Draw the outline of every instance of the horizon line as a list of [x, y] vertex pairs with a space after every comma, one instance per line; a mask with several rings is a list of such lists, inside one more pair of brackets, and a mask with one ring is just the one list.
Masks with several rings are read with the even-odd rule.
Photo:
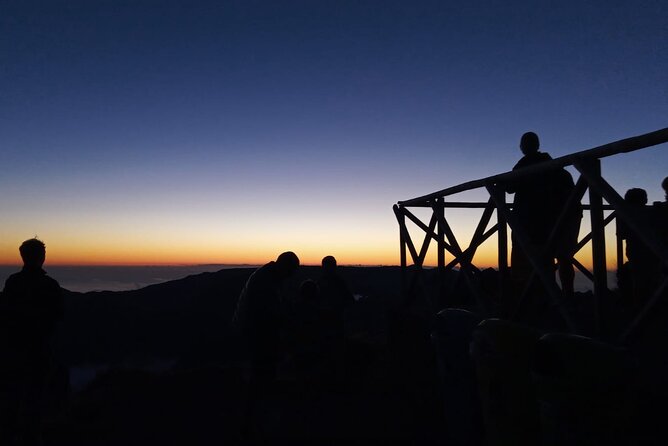
[[[43, 265], [44, 270], [53, 267], [195, 267], [218, 266], [256, 267], [262, 266], [268, 262], [254, 264], [256, 263], [115, 263], [50, 263]], [[376, 267], [393, 266], [400, 267], [400, 264], [373, 264], [356, 263], [352, 264], [338, 264], [339, 267]], [[0, 263], [0, 267], [14, 267], [21, 268], [23, 265], [19, 263]], [[304, 263], [299, 266], [321, 266], [321, 263]], [[433, 266], [426, 265], [422, 267], [429, 268]], [[414, 266], [410, 264], [408, 267]]]

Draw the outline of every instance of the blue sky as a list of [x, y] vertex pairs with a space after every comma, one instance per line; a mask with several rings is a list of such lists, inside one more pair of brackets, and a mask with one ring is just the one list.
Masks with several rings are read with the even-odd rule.
[[[0, 262], [12, 258], [20, 241], [37, 234], [51, 247], [50, 254], [62, 262], [131, 261], [148, 263], [260, 261], [283, 249], [301, 250], [312, 262], [332, 252], [353, 263], [397, 262], [397, 232], [390, 206], [395, 202], [466, 181], [509, 170], [520, 156], [517, 145], [521, 133], [531, 129], [540, 135], [545, 150], [557, 156], [665, 127], [668, 121], [668, 7], [661, 1], [525, 2], [477, 1], [471, 2], [318, 1], [284, 2], [252, 1], [0, 1], [0, 122], [2, 209], [5, 220], [0, 236]], [[606, 175], [617, 188], [646, 187], [652, 201], [661, 199], [660, 180], [667, 175], [668, 157], [665, 145], [603, 164]]]

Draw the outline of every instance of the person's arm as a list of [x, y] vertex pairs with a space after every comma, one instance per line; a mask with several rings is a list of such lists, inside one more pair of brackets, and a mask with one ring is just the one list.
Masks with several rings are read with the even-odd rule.
[[8, 305], [11, 297], [15, 292], [15, 281], [11, 275], [5, 282], [4, 288], [0, 296], [0, 307], [2, 310], [4, 312]]
[[10, 281], [9, 277], [5, 283], [3, 290], [0, 293], [0, 313], [5, 313], [8, 303], [9, 291], [11, 288]]
[[46, 313], [44, 316], [44, 322], [46, 325], [46, 333], [52, 334], [56, 329], [58, 325], [62, 320], [64, 316], [64, 300], [63, 291], [57, 281], [51, 278], [47, 278], [48, 282], [48, 288], [47, 300], [45, 303], [44, 310]]
[[[501, 188], [507, 193], [512, 194], [516, 192], [519, 184], [519, 180], [510, 180], [500, 184]], [[525, 166], [523, 162], [524, 157], [513, 167], [512, 171], [515, 171]]]

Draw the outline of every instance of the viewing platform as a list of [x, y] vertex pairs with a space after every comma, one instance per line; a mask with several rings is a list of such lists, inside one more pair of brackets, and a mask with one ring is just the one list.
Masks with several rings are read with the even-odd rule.
[[[668, 143], [668, 127], [657, 131], [621, 140], [508, 172], [460, 184], [423, 196], [398, 202], [393, 208], [398, 222], [404, 305], [408, 308], [420, 297], [430, 310], [429, 322], [439, 373], [439, 381], [443, 402], [445, 443], [456, 445], [612, 445], [665, 444], [665, 433], [661, 431], [666, 414], [668, 359], [664, 351], [668, 336], [668, 309], [666, 303], [668, 280], [668, 249], [665, 234], [665, 202], [633, 207], [604, 177], [600, 159]], [[550, 174], [570, 166], [577, 176], [566, 201], [553, 203], [549, 221], [552, 228], [542, 228], [548, 241], [537, 243], [528, 230], [527, 215], [540, 212], [522, 203], [524, 215], [505, 200], [509, 184], [523, 179], [525, 188], [557, 177]], [[625, 265], [624, 243], [632, 238], [637, 245], [647, 246], [652, 263], [640, 265], [651, 270], [652, 280], [642, 284], [644, 292], [641, 296], [635, 287], [638, 277], [633, 276], [633, 299], [624, 299], [619, 290], [611, 290], [607, 275], [614, 266], [619, 272]], [[588, 293], [568, 293], [555, 280], [555, 257], [561, 262], [569, 261], [593, 284]], [[467, 247], [454, 232], [453, 209], [483, 210]], [[569, 258], [555, 249], [565, 226], [582, 210], [582, 224], [574, 253]], [[528, 279], [519, 283], [509, 263], [509, 229], [515, 246], [529, 261]], [[496, 269], [484, 268], [473, 263], [478, 248], [496, 234]], [[462, 193], [478, 190], [490, 197], [485, 203], [459, 200]], [[437, 267], [426, 272], [425, 263], [431, 242], [435, 241]], [[605, 247], [615, 246], [616, 265], [609, 265]], [[574, 257], [579, 251], [588, 259], [584, 263]], [[638, 264], [632, 264], [631, 274], [638, 274]], [[614, 221], [617, 230], [605, 230]], [[605, 243], [612, 233], [616, 240]]]
[[[601, 335], [601, 307], [609, 292], [608, 273], [612, 268], [607, 262], [605, 228], [612, 223], [623, 222], [660, 260], [664, 268], [668, 268], [668, 251], [665, 241], [656, 236], [646, 220], [635, 214], [616, 189], [607, 182], [601, 169], [601, 159], [638, 151], [668, 142], [668, 127], [660, 130], [577, 152], [522, 169], [467, 182], [422, 196], [398, 202], [393, 208], [399, 225], [400, 260], [404, 276], [404, 294], [407, 300], [414, 299], [431, 242], [435, 242], [437, 253], [437, 269], [441, 278], [458, 266], [465, 283], [475, 299], [477, 307], [484, 315], [488, 310], [484, 293], [473, 278], [481, 269], [472, 262], [478, 248], [494, 234], [498, 240], [496, 268], [499, 272], [501, 299], [507, 299], [511, 292], [509, 284], [509, 229], [514, 232], [514, 239], [526, 252], [533, 269], [531, 280], [539, 282], [572, 333], [579, 333], [561, 298], [561, 290], [555, 279], [555, 274], [542, 266], [538, 260], [541, 253], [532, 249], [526, 235], [519, 226], [512, 211], [512, 205], [507, 203], [503, 185], [509, 182], [571, 166], [578, 174], [573, 191], [551, 231], [548, 246], [553, 245], [569, 208], [588, 195], [588, 203], [583, 203], [584, 221], [589, 223], [588, 232], [579, 236], [577, 252], [590, 248], [592, 268], [588, 268], [575, 258], [570, 259], [574, 266], [593, 283], [595, 336]], [[482, 209], [482, 214], [469, 244], [465, 246], [453, 231], [446, 209]], [[662, 282], [628, 325], [617, 336], [622, 343], [643, 321], [667, 287], [668, 279], [664, 277]], [[482, 191], [490, 197], [486, 202], [468, 202], [457, 199], [463, 192]], [[616, 235], [616, 268], [620, 269], [624, 262], [623, 240]], [[526, 303], [527, 285], [510, 317], [517, 314]], [[431, 217], [424, 221], [416, 216], [416, 209], [431, 209]], [[423, 240], [415, 240], [409, 229], [417, 229]], [[441, 286], [441, 294], [446, 292]]]

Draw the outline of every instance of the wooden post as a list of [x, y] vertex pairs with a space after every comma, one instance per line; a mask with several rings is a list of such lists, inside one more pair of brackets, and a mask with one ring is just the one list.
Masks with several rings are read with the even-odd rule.
[[[601, 336], [601, 305], [608, 293], [607, 280], [607, 271], [605, 241], [605, 228], [602, 196], [590, 186], [589, 191], [589, 199], [591, 208], [590, 213], [592, 236], [592, 254], [594, 281], [595, 323], [595, 336]], [[587, 166], [588, 174], [597, 177], [601, 177], [601, 165], [599, 159], [588, 161]]]
[[437, 242], [438, 256], [437, 260], [438, 264], [437, 266], [438, 282], [438, 291], [437, 304], [441, 305], [441, 300], [445, 293], [445, 270], [446, 255], [445, 236], [445, 228], [443, 222], [445, 219], [445, 215], [444, 198], [438, 198], [433, 210], [438, 222], [437, 231], [438, 240]]
[[397, 219], [399, 226], [400, 255], [401, 275], [401, 280], [402, 294], [405, 294], [406, 290], [407, 258], [405, 234], [407, 231], [405, 224], [405, 217], [397, 205], [393, 205], [393, 210]]
[[504, 211], [498, 208], [506, 206], [506, 198], [505, 193], [499, 193], [497, 197], [497, 201], [496, 205], [497, 209], [498, 239], [498, 266], [500, 278], [501, 298], [504, 301], [509, 298], [509, 292], [510, 288], [509, 283], [508, 256], [508, 233], [507, 222]]
[[436, 215], [438, 223], [437, 229], [438, 241], [438, 269], [440, 274], [444, 271], [445, 265], [445, 228], [442, 221], [445, 221], [445, 217], [444, 198], [436, 199], [436, 203], [434, 206], [433, 211]]

